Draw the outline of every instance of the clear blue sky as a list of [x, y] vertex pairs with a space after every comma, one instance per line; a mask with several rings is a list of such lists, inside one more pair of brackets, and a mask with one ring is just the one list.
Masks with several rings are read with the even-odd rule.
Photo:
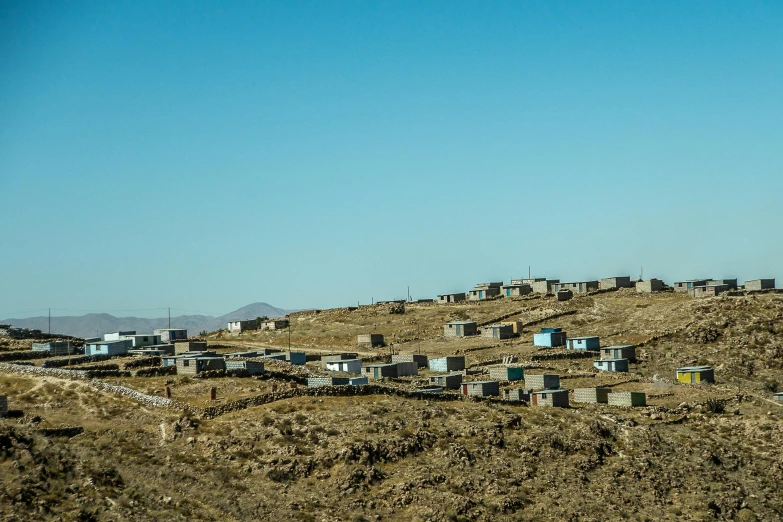
[[9, 2], [0, 4], [0, 315], [51, 307], [60, 315], [166, 307], [222, 314], [256, 300], [287, 308], [326, 307], [404, 297], [409, 284], [414, 299], [469, 289], [475, 283], [526, 275], [530, 264], [535, 275], [571, 280], [640, 273], [670, 281], [697, 276], [783, 279], [783, 209], [783, 2], [401, 2], [382, 2]]

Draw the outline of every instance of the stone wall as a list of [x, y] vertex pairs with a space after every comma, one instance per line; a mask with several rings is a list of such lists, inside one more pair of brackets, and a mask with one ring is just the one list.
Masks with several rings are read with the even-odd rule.
[[88, 363], [105, 361], [111, 359], [111, 355], [98, 355], [88, 356], [82, 356], [59, 359], [50, 359], [43, 362], [42, 368], [58, 368], [60, 367], [78, 365]]

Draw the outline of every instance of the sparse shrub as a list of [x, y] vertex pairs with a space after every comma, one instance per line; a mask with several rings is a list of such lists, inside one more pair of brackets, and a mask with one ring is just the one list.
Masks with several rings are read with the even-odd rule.
[[714, 414], [721, 414], [725, 412], [725, 401], [718, 399], [709, 399], [705, 405], [708, 411]]

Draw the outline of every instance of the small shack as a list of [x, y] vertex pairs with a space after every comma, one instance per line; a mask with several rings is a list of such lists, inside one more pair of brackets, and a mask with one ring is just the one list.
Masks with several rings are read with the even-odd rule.
[[404, 362], [416, 362], [419, 368], [426, 368], [428, 365], [428, 356], [421, 354], [394, 354], [391, 358], [391, 363]]
[[622, 276], [618, 277], [602, 278], [599, 283], [600, 290], [607, 290], [623, 288], [631, 288], [634, 286], [631, 280], [631, 276]]
[[600, 340], [598, 336], [586, 336], [582, 337], [567, 338], [566, 347], [568, 350], [587, 351], [596, 351], [600, 350]]
[[556, 295], [557, 301], [565, 301], [569, 300], [573, 298], [574, 294], [571, 290], [567, 289], [561, 289], [556, 292]]
[[557, 389], [555, 390], [548, 390], [532, 392], [530, 395], [530, 402], [532, 406], [541, 407], [569, 407], [569, 402], [568, 391], [564, 389]]
[[409, 376], [414, 376], [418, 375], [418, 364], [414, 362], [402, 362], [400, 363], [378, 364], [364, 366], [361, 370], [363, 375], [364, 375], [371, 379], [378, 380], [385, 377], [394, 378]]
[[179, 340], [186, 340], [188, 337], [188, 333], [187, 329], [177, 328], [163, 328], [161, 329], [154, 329], [153, 332], [154, 335], [159, 335], [161, 343], [170, 343]]
[[196, 375], [206, 371], [213, 371], [226, 370], [226, 362], [224, 358], [219, 356], [212, 357], [184, 357], [176, 360], [177, 375]]
[[594, 360], [593, 367], [601, 371], [614, 372], [629, 372], [629, 363], [628, 359], [621, 358], [623, 359], [606, 359]]
[[608, 397], [608, 404], [613, 406], [632, 407], [641, 407], [646, 406], [646, 394], [643, 392], [611, 392]]
[[477, 335], [478, 331], [477, 323], [473, 321], [455, 321], [444, 324], [444, 337], [463, 337]]
[[365, 385], [369, 383], [369, 379], [365, 376], [361, 376], [359, 377], [349, 377], [349, 382], [348, 384], [352, 386], [356, 386]]
[[307, 387], [312, 388], [330, 386], [350, 385], [349, 378], [345, 377], [309, 377], [307, 380]]
[[520, 366], [497, 366], [489, 368], [489, 375], [490, 379], [494, 379], [500, 381], [515, 381], [524, 379], [524, 368]]
[[524, 376], [525, 387], [533, 390], [560, 389], [560, 378], [559, 374], [537, 374], [531, 375], [529, 374]]
[[264, 373], [264, 363], [260, 361], [255, 361], [242, 358], [225, 359], [225, 367], [226, 371], [245, 371], [250, 375], [259, 375]]
[[527, 295], [532, 293], [532, 287], [528, 284], [516, 284], [512, 283], [501, 287], [501, 293], [506, 297], [519, 297]]
[[725, 284], [710, 284], [703, 286], [697, 286], [692, 288], [688, 290], [688, 296], [698, 298], [707, 297], [713, 297], [730, 290], [730, 286]]
[[290, 323], [288, 319], [278, 318], [280, 319], [274, 319], [262, 322], [261, 325], [261, 330], [274, 331], [283, 329], [288, 328]]
[[199, 352], [207, 350], [207, 341], [180, 341], [174, 343], [174, 353], [178, 355], [189, 352]]
[[385, 346], [384, 335], [375, 333], [371, 333], [369, 334], [362, 334], [358, 335], [357, 340], [358, 346], [363, 347], [380, 347]]
[[604, 347], [600, 349], [601, 353], [600, 359], [627, 359], [631, 362], [636, 362], [635, 347], [630, 345], [622, 345], [620, 346], [616, 346]]
[[446, 356], [429, 360], [429, 367], [430, 371], [443, 372], [461, 371], [465, 369], [465, 356]]
[[297, 352], [291, 351], [289, 352], [285, 352], [285, 360], [291, 364], [298, 365], [306, 365], [306, 352]]
[[664, 281], [657, 279], [653, 278], [647, 281], [638, 281], [635, 286], [636, 292], [641, 293], [648, 293], [659, 292], [664, 290]]
[[131, 335], [122, 336], [121, 339], [127, 339], [131, 341], [133, 348], [138, 348], [146, 346], [156, 345], [161, 344], [161, 336], [153, 334], [135, 334]]
[[773, 400], [783, 402], [783, 392], [778, 392], [773, 394]]
[[756, 291], [775, 288], [775, 278], [771, 279], [764, 279], [750, 280], [745, 282], [745, 290], [750, 291]]
[[703, 382], [714, 383], [714, 369], [709, 366], [695, 366], [693, 367], [684, 367], [676, 369], [676, 378], [678, 382], [689, 384], [698, 384]]
[[586, 281], [558, 283], [552, 285], [553, 290], [555, 293], [561, 290], [569, 290], [576, 294], [586, 293], [598, 290], [599, 288], [599, 280], [593, 280], [591, 281]]
[[50, 341], [52, 342], [38, 343], [32, 343], [32, 351], [45, 352], [58, 356], [61, 355], [71, 355], [75, 353], [80, 353], [81, 350], [78, 350], [67, 341]]
[[579, 403], [601, 403], [605, 404], [608, 403], [608, 396], [611, 392], [611, 388], [601, 387], [593, 387], [589, 388], [578, 388], [574, 390], [574, 402]]
[[462, 373], [454, 373], [450, 374], [429, 376], [429, 386], [437, 386], [448, 389], [459, 389], [462, 383], [463, 377]]
[[123, 340], [107, 341], [99, 341], [87, 344], [85, 348], [85, 355], [89, 356], [102, 355], [116, 356], [125, 355], [132, 346], [132, 341], [127, 339], [121, 339]]
[[509, 324], [492, 324], [481, 328], [481, 336], [499, 340], [509, 339], [514, 337], [514, 332], [513, 325]]
[[566, 332], [564, 332], [559, 328], [542, 328], [540, 333], [534, 334], [534, 346], [539, 347], [557, 347], [566, 345], [567, 336]]
[[501, 295], [501, 288], [503, 284], [502, 282], [491, 282], [487, 283], [481, 283], [476, 285], [474, 289], [469, 292], [468, 300], [482, 300]]
[[329, 362], [326, 363], [326, 369], [330, 371], [347, 372], [345, 373], [360, 374], [362, 371], [362, 359], [347, 359], [345, 360], [341, 360]]
[[499, 381], [471, 381], [462, 383], [462, 394], [466, 396], [476, 397], [499, 396]]
[[507, 388], [503, 390], [503, 400], [507, 401], [516, 402], [530, 402], [531, 389], [522, 388]]
[[443, 294], [437, 296], [437, 302], [440, 304], [444, 304], [462, 302], [466, 300], [466, 293], [454, 293], [452, 294]]

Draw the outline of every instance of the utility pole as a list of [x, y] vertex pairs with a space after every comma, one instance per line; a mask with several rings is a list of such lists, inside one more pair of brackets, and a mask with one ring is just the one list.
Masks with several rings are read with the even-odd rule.
[[408, 284], [407, 289], [407, 297], [408, 295], [407, 299], [409, 303], [411, 299], [410, 296], [410, 288]]
[[529, 264], [528, 279], [529, 281], [531, 278], [531, 267]]
[[170, 306], [168, 309], [168, 327], [170, 330], [171, 326], [171, 322], [170, 308]]
[[289, 322], [288, 341], [288, 350], [290, 353], [291, 349], [291, 335], [292, 323], [292, 319], [289, 315]]
[[51, 310], [49, 307], [48, 312], [48, 333], [51, 334]]

